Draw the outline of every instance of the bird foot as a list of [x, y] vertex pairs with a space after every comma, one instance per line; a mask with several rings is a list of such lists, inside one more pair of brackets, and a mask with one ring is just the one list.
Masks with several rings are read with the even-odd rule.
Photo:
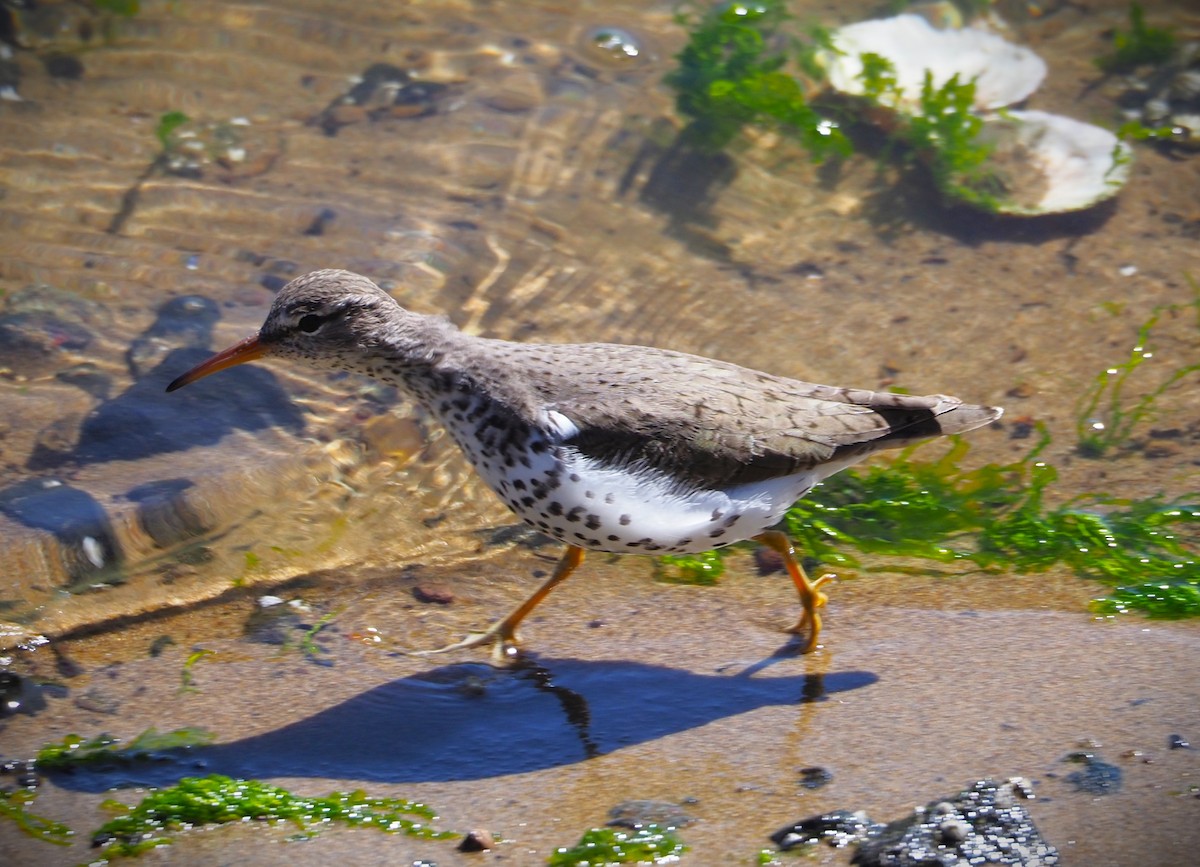
[[438, 649], [411, 652], [415, 656], [431, 656], [459, 650], [491, 645], [492, 649], [491, 655], [494, 662], [498, 664], [510, 661], [517, 656], [519, 640], [514, 632], [504, 627], [504, 622], [499, 622], [483, 632], [471, 632], [462, 640]]
[[829, 597], [819, 589], [824, 585], [837, 579], [834, 573], [826, 573], [814, 580], [809, 580], [805, 575], [801, 594], [802, 612], [796, 624], [786, 630], [790, 633], [801, 635], [808, 634], [808, 639], [800, 653], [810, 653], [816, 650], [821, 629], [821, 621], [818, 609], [826, 605]]

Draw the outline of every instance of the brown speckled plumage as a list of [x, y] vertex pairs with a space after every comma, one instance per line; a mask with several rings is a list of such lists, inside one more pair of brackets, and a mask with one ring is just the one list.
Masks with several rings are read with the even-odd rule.
[[[998, 408], [967, 405], [943, 394], [920, 397], [810, 384], [701, 357], [649, 347], [607, 344], [528, 344], [466, 336], [443, 318], [408, 312], [368, 279], [346, 271], [324, 270], [293, 280], [279, 294], [259, 334], [180, 378], [172, 389], [233, 363], [270, 353], [369, 375], [407, 390], [443, 423], [490, 486], [526, 522], [572, 547], [559, 570], [532, 600], [488, 633], [485, 640], [512, 641], [518, 621], [579, 562], [575, 548], [616, 552], [701, 551], [754, 537], [780, 550], [786, 544], [767, 529], [817, 481], [879, 450], [981, 427], [1001, 415]], [[789, 561], [808, 614], [798, 623], [813, 620], [812, 648], [819, 625], [815, 610], [824, 600], [811, 583], [806, 591]]]

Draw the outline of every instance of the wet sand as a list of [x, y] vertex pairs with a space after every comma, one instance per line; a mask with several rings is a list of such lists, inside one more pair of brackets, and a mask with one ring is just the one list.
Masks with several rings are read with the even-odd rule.
[[[51, 714], [9, 721], [5, 754], [23, 755], [70, 732], [106, 731], [128, 738], [149, 727], [205, 726], [226, 746], [251, 737], [250, 746], [197, 753], [211, 773], [255, 772], [306, 795], [362, 786], [373, 794], [418, 798], [436, 807], [443, 829], [488, 828], [505, 839], [492, 855], [458, 855], [449, 843], [428, 843], [366, 831], [328, 833], [313, 842], [282, 844], [287, 829], [214, 831], [185, 835], [160, 857], [175, 863], [206, 863], [236, 851], [238, 863], [315, 862], [331, 857], [362, 864], [426, 857], [441, 863], [539, 863], [557, 846], [573, 844], [585, 828], [604, 823], [609, 808], [629, 799], [685, 800], [697, 822], [681, 832], [697, 864], [747, 863], [776, 827], [830, 809], [861, 809], [884, 821], [983, 777], [1028, 776], [1038, 796], [1027, 807], [1066, 865], [1185, 864], [1190, 857], [1200, 763], [1195, 750], [1167, 750], [1168, 736], [1196, 730], [1200, 633], [1192, 624], [1100, 623], [1060, 607], [1070, 593], [1042, 595], [1044, 579], [904, 580], [907, 604], [874, 603], [876, 577], [839, 584], [831, 601], [824, 648], [811, 657], [775, 656], [788, 642], [779, 628], [795, 616], [792, 591], [783, 576], [757, 577], [745, 556], [721, 586], [704, 588], [656, 584], [640, 557], [590, 565], [532, 620], [524, 633], [550, 683], [576, 697], [574, 708], [515, 672], [496, 673], [469, 652], [434, 659], [400, 656], [382, 648], [432, 647], [489, 618], [530, 576], [489, 570], [487, 585], [452, 573], [421, 576], [463, 596], [464, 602], [444, 608], [413, 603], [410, 580], [379, 581], [308, 599], [340, 614], [319, 640], [321, 666], [300, 653], [238, 640], [253, 599], [60, 646], [87, 674], [71, 680], [72, 695], [99, 694], [120, 706], [115, 717], [86, 712], [53, 698]], [[87, 780], [67, 777], [42, 786], [36, 808], [81, 830], [99, 824], [96, 796], [71, 790]], [[1074, 790], [1065, 755], [1083, 749], [1121, 768], [1124, 785], [1103, 798]], [[85, 856], [21, 838], [10, 841], [23, 863], [70, 864]], [[166, 781], [189, 770], [186, 763], [124, 771], [142, 783]], [[192, 668], [196, 692], [179, 693], [183, 660], [197, 647], [215, 651]], [[817, 791], [801, 788], [799, 770], [812, 765], [829, 770], [833, 781]], [[177, 641], [156, 659], [146, 657], [150, 642], [167, 633]], [[546, 565], [527, 552], [507, 558], [529, 571]], [[821, 846], [816, 863], [846, 863], [846, 856]], [[380, 635], [381, 645], [365, 645], [356, 637]], [[114, 793], [121, 800], [136, 800], [137, 789]]]

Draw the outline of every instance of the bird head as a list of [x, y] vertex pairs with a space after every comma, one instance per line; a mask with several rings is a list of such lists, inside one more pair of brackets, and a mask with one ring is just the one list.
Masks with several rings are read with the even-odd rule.
[[278, 294], [259, 332], [220, 352], [175, 379], [166, 389], [170, 392], [224, 369], [268, 356], [290, 357], [313, 361], [325, 360], [336, 363], [339, 355], [366, 354], [396, 329], [397, 302], [368, 278], [348, 271], [331, 269], [315, 271], [290, 281]]

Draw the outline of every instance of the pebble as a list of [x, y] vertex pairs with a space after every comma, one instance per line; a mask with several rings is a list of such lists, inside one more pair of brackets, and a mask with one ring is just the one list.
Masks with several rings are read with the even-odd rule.
[[477, 852], [491, 850], [495, 845], [494, 835], [486, 829], [474, 829], [466, 833], [457, 848], [462, 852]]
[[799, 773], [800, 777], [800, 786], [805, 789], [818, 789], [830, 783], [833, 778], [833, 774], [826, 769], [818, 766], [812, 766], [800, 769]]
[[120, 707], [120, 701], [104, 690], [98, 687], [93, 687], [75, 698], [73, 704], [83, 710], [109, 715], [116, 714]]
[[454, 593], [445, 586], [437, 584], [418, 584], [412, 588], [412, 595], [419, 601], [425, 603], [445, 605], [451, 604], [455, 598]]
[[784, 562], [782, 556], [776, 552], [763, 546], [758, 546], [754, 553], [755, 564], [759, 575], [764, 576], [780, 573], [784, 570]]
[[607, 825], [637, 829], [653, 824], [666, 827], [677, 828], [685, 827], [695, 821], [693, 817], [686, 813], [681, 805], [674, 802], [642, 799], [636, 799], [619, 803], [610, 810]]

